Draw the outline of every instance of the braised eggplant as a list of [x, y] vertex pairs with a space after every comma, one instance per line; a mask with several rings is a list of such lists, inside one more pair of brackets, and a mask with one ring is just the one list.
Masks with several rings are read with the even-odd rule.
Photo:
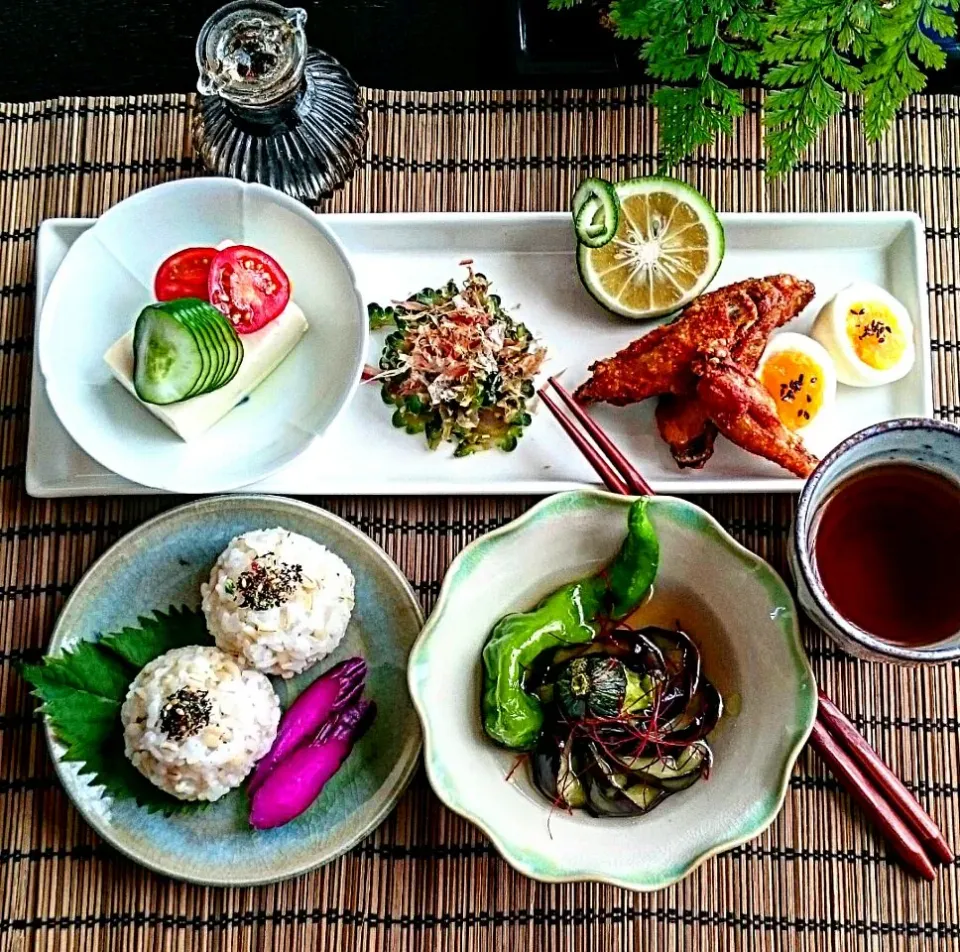
[[616, 657], [601, 655], [577, 657], [567, 662], [560, 668], [554, 683], [554, 695], [562, 715], [569, 719], [581, 719], [587, 716], [604, 719], [616, 719], [623, 712], [639, 713], [649, 709], [656, 695], [656, 681], [652, 676], [637, 674]]
[[711, 682], [703, 681], [698, 691], [690, 697], [684, 709], [676, 716], [663, 725], [662, 731], [673, 741], [685, 741], [691, 743], [708, 735], [716, 726], [722, 715], [723, 702], [720, 694]]
[[626, 817], [640, 816], [708, 775], [714, 758], [706, 737], [721, 719], [723, 704], [720, 693], [702, 673], [700, 651], [684, 631], [650, 627], [636, 631], [622, 626], [603, 633], [588, 644], [561, 647], [540, 661], [535, 676], [535, 690], [544, 710], [544, 729], [531, 759], [535, 786], [554, 804], [565, 809], [582, 807], [595, 816]]
[[558, 806], [565, 808], [578, 808], [585, 806], [586, 798], [581, 779], [583, 766], [573, 758], [573, 745], [560, 740], [552, 739], [545, 735], [533, 753], [531, 760], [534, 783], [543, 795]]
[[639, 778], [647, 784], [673, 792], [687, 788], [697, 781], [709, 768], [712, 762], [712, 752], [705, 741], [700, 740], [678, 750], [676, 754], [667, 753], [624, 757], [614, 754], [612, 760], [623, 770]]

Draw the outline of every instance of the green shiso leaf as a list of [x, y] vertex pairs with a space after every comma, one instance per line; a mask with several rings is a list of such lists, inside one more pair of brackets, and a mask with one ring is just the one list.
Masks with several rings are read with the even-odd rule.
[[81, 640], [69, 654], [54, 658], [47, 658], [37, 665], [25, 665], [22, 670], [25, 678], [37, 689], [33, 693], [45, 700], [75, 692], [82, 693], [87, 692], [120, 703], [125, 696], [131, 680], [127, 666], [118, 659], [103, 652], [92, 643]]
[[[148, 663], [168, 651], [177, 648], [211, 642], [202, 613], [182, 608], [171, 607], [168, 613], [156, 611], [154, 617], [144, 616], [138, 618], [139, 628], [124, 628], [119, 632], [102, 635], [98, 643], [132, 665], [138, 671]], [[129, 684], [129, 679], [123, 691], [123, 697]]]
[[56, 657], [45, 658], [41, 663], [20, 666], [20, 673], [33, 689], [32, 693], [42, 701], [41, 709], [58, 741], [66, 748], [63, 761], [81, 764], [80, 775], [92, 775], [94, 784], [103, 785], [107, 794], [117, 800], [132, 799], [148, 811], [167, 815], [200, 811], [210, 804], [198, 801], [180, 801], [162, 792], [138, 772], [124, 754], [120, 709], [130, 684], [144, 665], [170, 650], [189, 645], [212, 643], [200, 611], [171, 607], [168, 611], [138, 618], [139, 625], [103, 635], [96, 641], [82, 641]]

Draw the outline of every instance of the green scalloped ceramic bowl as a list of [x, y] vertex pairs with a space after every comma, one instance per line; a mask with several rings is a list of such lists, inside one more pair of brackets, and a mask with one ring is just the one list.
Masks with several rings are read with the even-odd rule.
[[661, 564], [654, 595], [638, 621], [664, 624], [677, 617], [702, 645], [705, 671], [725, 696], [728, 711], [711, 738], [716, 760], [710, 778], [673, 797], [644, 818], [602, 819], [552, 809], [533, 787], [525, 768], [508, 775], [516, 757], [487, 740], [480, 722], [481, 650], [494, 623], [506, 612], [528, 609], [556, 587], [597, 570], [612, 559], [624, 536], [630, 499], [588, 489], [552, 496], [515, 521], [473, 543], [455, 560], [445, 578], [438, 603], [410, 655], [409, 685], [424, 728], [426, 769], [432, 786], [444, 804], [482, 828], [510, 864], [528, 876], [545, 881], [597, 880], [636, 890], [655, 890], [680, 880], [708, 858], [757, 836], [773, 821], [782, 806], [792, 768], [812, 728], [817, 708], [815, 680], [801, 643], [794, 601], [780, 577], [767, 563], [735, 542], [709, 514], [689, 502], [669, 497], [652, 497], [649, 510], [661, 542]]

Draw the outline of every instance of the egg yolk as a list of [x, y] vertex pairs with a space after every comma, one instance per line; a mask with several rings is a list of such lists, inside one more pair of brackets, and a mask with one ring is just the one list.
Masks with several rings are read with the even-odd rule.
[[887, 370], [893, 368], [902, 359], [907, 347], [907, 341], [899, 323], [889, 308], [881, 302], [868, 301], [852, 304], [847, 312], [846, 331], [857, 357], [865, 364], [877, 370]]
[[823, 374], [818, 364], [808, 355], [799, 351], [785, 350], [774, 354], [764, 363], [761, 373], [761, 381], [774, 400], [780, 420], [789, 430], [800, 430], [812, 422], [823, 404]]

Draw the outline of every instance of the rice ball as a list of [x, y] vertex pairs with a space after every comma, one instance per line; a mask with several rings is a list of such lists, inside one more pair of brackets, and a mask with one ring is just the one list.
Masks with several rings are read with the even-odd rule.
[[354, 575], [343, 560], [324, 546], [304, 536], [279, 528], [247, 532], [233, 539], [213, 567], [208, 583], [201, 585], [202, 607], [209, 629], [218, 646], [259, 671], [288, 678], [302, 672], [332, 652], [344, 637], [354, 606]]
[[169, 651], [147, 664], [132, 682], [121, 710], [126, 756], [145, 777], [167, 793], [179, 799], [215, 801], [242, 783], [257, 761], [268, 752], [276, 736], [281, 708], [269, 680], [262, 673], [242, 668], [233, 657], [214, 647], [189, 646]]

